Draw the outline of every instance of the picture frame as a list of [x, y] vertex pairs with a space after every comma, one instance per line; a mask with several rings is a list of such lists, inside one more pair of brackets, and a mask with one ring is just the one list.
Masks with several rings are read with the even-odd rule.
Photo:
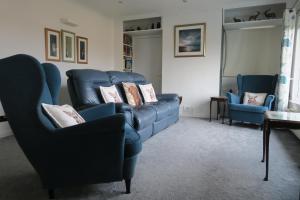
[[75, 63], [75, 33], [69, 31], [63, 30], [61, 30], [62, 44], [62, 61], [66, 62], [70, 62]]
[[77, 54], [77, 63], [82, 64], [88, 64], [88, 38], [83, 37], [79, 36], [76, 37]]
[[195, 23], [197, 24], [192, 24], [178, 25], [174, 26], [174, 56], [177, 57], [204, 57], [206, 52], [206, 23]]
[[45, 37], [45, 57], [47, 61], [61, 61], [61, 33], [60, 31], [48, 28], [46, 28], [44, 29]]

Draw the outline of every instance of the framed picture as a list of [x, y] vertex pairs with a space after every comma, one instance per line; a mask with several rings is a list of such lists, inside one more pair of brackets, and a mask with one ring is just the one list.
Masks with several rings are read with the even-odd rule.
[[196, 24], [178, 25], [174, 27], [175, 47], [174, 56], [177, 57], [201, 57], [205, 56], [206, 36], [206, 23], [200, 23]]
[[61, 35], [60, 31], [55, 30], [47, 28], [45, 28], [45, 56], [47, 61], [60, 61], [61, 59], [60, 45], [61, 39]]
[[74, 33], [67, 31], [63, 30], [61, 31], [62, 39], [62, 60], [65, 62], [75, 62], [75, 33]]
[[88, 62], [88, 38], [84, 38], [84, 37], [77, 36], [76, 38], [77, 50], [77, 63], [83, 64], [87, 64]]

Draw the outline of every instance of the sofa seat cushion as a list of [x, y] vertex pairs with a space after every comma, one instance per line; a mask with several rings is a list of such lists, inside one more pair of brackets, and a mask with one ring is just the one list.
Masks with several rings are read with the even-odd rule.
[[155, 122], [156, 118], [156, 112], [154, 108], [150, 105], [144, 105], [140, 107], [134, 107], [133, 109], [134, 121], [134, 125], [137, 130], [141, 130], [149, 126], [152, 126], [153, 122]]
[[125, 126], [125, 156], [126, 158], [135, 156], [136, 155], [142, 150], [142, 144], [140, 136], [130, 125], [126, 123]]
[[250, 112], [263, 114], [264, 112], [268, 110], [268, 107], [262, 106], [247, 105], [241, 104], [230, 104], [230, 109], [234, 111]]
[[171, 106], [172, 106], [169, 102], [163, 101], [158, 101], [160, 102], [151, 103], [146, 105], [150, 105], [155, 109], [156, 113], [156, 121], [159, 121], [163, 119], [169, 117], [167, 116], [171, 115]]

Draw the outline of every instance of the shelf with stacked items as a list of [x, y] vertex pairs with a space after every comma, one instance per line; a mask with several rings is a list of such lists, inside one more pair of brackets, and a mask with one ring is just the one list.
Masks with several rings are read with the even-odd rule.
[[132, 40], [132, 36], [131, 36], [127, 34], [123, 34], [123, 54], [124, 68], [123, 66], [124, 71], [131, 72], [132, 72], [133, 55], [133, 49]]
[[275, 27], [282, 26], [283, 22], [283, 12], [286, 7], [286, 3], [281, 3], [277, 4], [274, 4], [257, 6], [238, 8], [225, 9], [223, 12], [223, 26], [225, 30], [251, 29], [271, 28]]

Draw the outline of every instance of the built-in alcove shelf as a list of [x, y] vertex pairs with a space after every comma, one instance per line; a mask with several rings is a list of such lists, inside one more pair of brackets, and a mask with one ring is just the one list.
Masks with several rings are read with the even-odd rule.
[[133, 67], [134, 63], [133, 56], [134, 49], [133, 48], [133, 39], [138, 36], [146, 36], [157, 35], [161, 35], [162, 31], [161, 26], [161, 17], [151, 17], [153, 18], [148, 18], [129, 20], [123, 21], [123, 59], [124, 63], [123, 70], [127, 72], [132, 72]]
[[129, 35], [134, 36], [143, 36], [152, 35], [156, 35], [161, 34], [162, 30], [163, 29], [147, 29], [149, 30], [144, 30], [128, 31], [127, 31], [123, 33]]
[[282, 26], [283, 22], [283, 19], [271, 19], [267, 20], [251, 21], [241, 22], [229, 23], [225, 23], [223, 26], [225, 30], [235, 30], [242, 29], [240, 30], [247, 29], [254, 29], [267, 28], [271, 28], [275, 27]]
[[[286, 6], [285, 2], [284, 3], [276, 4], [256, 6], [239, 8], [224, 9], [223, 14], [223, 26], [225, 30], [251, 29], [268, 28], [282, 26], [283, 22], [283, 13]], [[257, 17], [253, 16], [257, 15]]]

